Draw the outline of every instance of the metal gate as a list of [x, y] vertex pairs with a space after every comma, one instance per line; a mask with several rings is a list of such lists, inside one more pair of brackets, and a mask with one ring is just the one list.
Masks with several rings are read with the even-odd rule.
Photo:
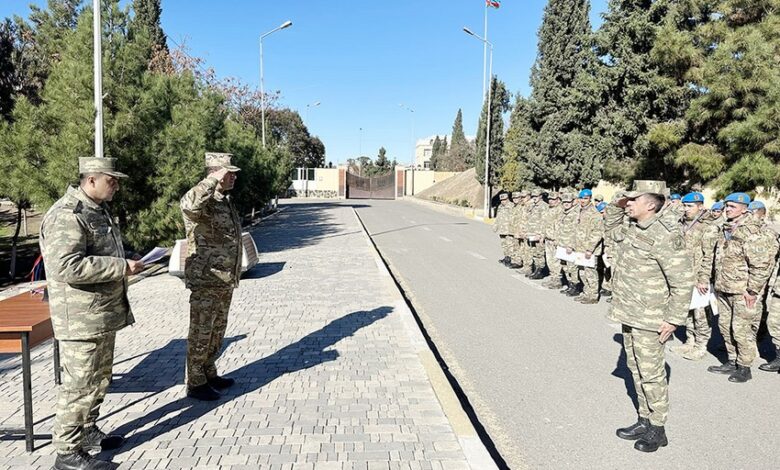
[[348, 172], [346, 180], [346, 195], [348, 199], [395, 199], [395, 173], [390, 173], [385, 175], [370, 177], [362, 177]]

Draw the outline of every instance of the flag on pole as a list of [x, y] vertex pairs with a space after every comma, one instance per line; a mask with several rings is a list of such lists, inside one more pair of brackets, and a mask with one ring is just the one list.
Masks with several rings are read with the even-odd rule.
[[500, 0], [486, 0], [486, 3], [487, 7], [492, 7], [498, 9], [500, 6]]

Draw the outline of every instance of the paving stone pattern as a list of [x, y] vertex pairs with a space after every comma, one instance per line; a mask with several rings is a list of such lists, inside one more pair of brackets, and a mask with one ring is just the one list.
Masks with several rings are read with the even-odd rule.
[[[137, 323], [118, 334], [114, 376], [99, 424], [105, 430], [117, 430], [128, 435], [127, 445], [111, 456], [124, 469], [218, 468], [223, 469], [469, 469], [457, 439], [437, 399], [399, 314], [399, 297], [388, 278], [382, 275], [351, 207], [335, 204], [295, 204], [255, 228], [254, 235], [261, 253], [260, 265], [245, 275], [232, 303], [225, 350], [217, 366], [239, 382], [218, 403], [206, 404], [184, 398], [184, 359], [188, 321], [188, 294], [182, 281], [166, 274], [147, 279], [131, 287], [130, 296]], [[33, 350], [33, 384], [36, 435], [50, 435], [55, 393], [50, 342]], [[0, 356], [0, 427], [20, 426], [22, 422], [21, 370], [19, 357]], [[23, 440], [0, 436], [0, 468], [50, 469], [55, 457], [49, 436], [36, 440], [37, 451], [27, 455]]]

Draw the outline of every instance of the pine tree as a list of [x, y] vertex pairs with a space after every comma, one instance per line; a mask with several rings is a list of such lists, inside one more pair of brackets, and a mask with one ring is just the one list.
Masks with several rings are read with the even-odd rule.
[[0, 24], [0, 117], [8, 121], [12, 116], [15, 99], [15, 88], [17, 84], [15, 59], [16, 51], [14, 41], [15, 31], [13, 23], [7, 18], [4, 23]]
[[498, 182], [498, 177], [502, 163], [502, 156], [504, 141], [504, 130], [503, 117], [504, 113], [510, 110], [509, 96], [505, 84], [494, 76], [491, 80], [491, 91], [490, 110], [488, 114], [488, 103], [484, 103], [478, 127], [476, 142], [477, 156], [475, 160], [476, 179], [484, 185], [485, 171], [485, 155], [488, 115], [490, 116], [490, 140], [488, 154], [489, 165], [488, 170], [488, 185], [492, 187]]
[[133, 0], [133, 9], [135, 13], [133, 24], [135, 30], [143, 30], [147, 35], [153, 49], [168, 51], [167, 38], [161, 26], [161, 17], [162, 13], [161, 0]]

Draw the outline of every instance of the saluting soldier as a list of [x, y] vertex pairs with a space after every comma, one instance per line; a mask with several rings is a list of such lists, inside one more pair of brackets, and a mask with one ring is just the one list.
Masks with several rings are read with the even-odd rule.
[[128, 176], [116, 170], [113, 158], [79, 158], [80, 183], [78, 187], [70, 187], [64, 196], [55, 203], [44, 216], [40, 233], [40, 246], [46, 268], [50, 311], [55, 337], [59, 342], [63, 381], [58, 391], [53, 430], [53, 444], [57, 453], [54, 470], [86, 469], [112, 469], [114, 464], [94, 458], [90, 455], [120, 447], [125, 439], [117, 435], [107, 435], [98, 428], [96, 422], [112, 376], [116, 332], [135, 322], [127, 296], [127, 277], [143, 270], [143, 262], [127, 259], [120, 230], [109, 211], [108, 204], [119, 189], [119, 180]]
[[211, 401], [219, 399], [221, 391], [227, 389], [235, 383], [234, 379], [219, 376], [215, 365], [224, 338], [233, 291], [238, 286], [241, 272], [242, 252], [241, 226], [238, 214], [228, 193], [233, 188], [240, 168], [231, 164], [231, 153], [206, 153], [205, 161], [207, 176], [185, 194], [181, 201], [181, 205], [187, 237], [187, 257], [185, 265], [186, 286], [191, 290], [190, 301], [190, 323], [187, 350], [187, 396], [200, 400]]
[[514, 240], [511, 236], [511, 223], [513, 203], [509, 199], [509, 193], [502, 192], [499, 196], [500, 204], [497, 210], [496, 219], [494, 226], [494, 231], [499, 235], [504, 256], [499, 262], [508, 267], [511, 263], [511, 256]]
[[777, 237], [763, 228], [761, 222], [748, 211], [750, 196], [745, 193], [731, 193], [725, 200], [725, 210], [727, 221], [723, 226], [715, 250], [715, 288], [718, 298], [719, 328], [724, 340], [728, 355], [728, 361], [722, 365], [708, 367], [709, 372], [729, 375], [729, 382], [742, 383], [752, 379], [751, 366], [757, 355], [756, 335], [760, 322], [762, 312], [760, 299], [771, 275], [777, 250]]
[[681, 230], [677, 222], [665, 219], [660, 213], [665, 203], [665, 183], [661, 181], [635, 181], [634, 190], [607, 206], [606, 228], [612, 239], [614, 261], [613, 270], [613, 297], [609, 318], [622, 324], [622, 334], [627, 364], [632, 374], [638, 402], [638, 422], [615, 432], [619, 438], [636, 441], [634, 448], [644, 452], [653, 452], [669, 443], [664, 429], [669, 409], [668, 386], [665, 368], [664, 343], [671, 337], [677, 326], [684, 324], [694, 283], [694, 278]]

